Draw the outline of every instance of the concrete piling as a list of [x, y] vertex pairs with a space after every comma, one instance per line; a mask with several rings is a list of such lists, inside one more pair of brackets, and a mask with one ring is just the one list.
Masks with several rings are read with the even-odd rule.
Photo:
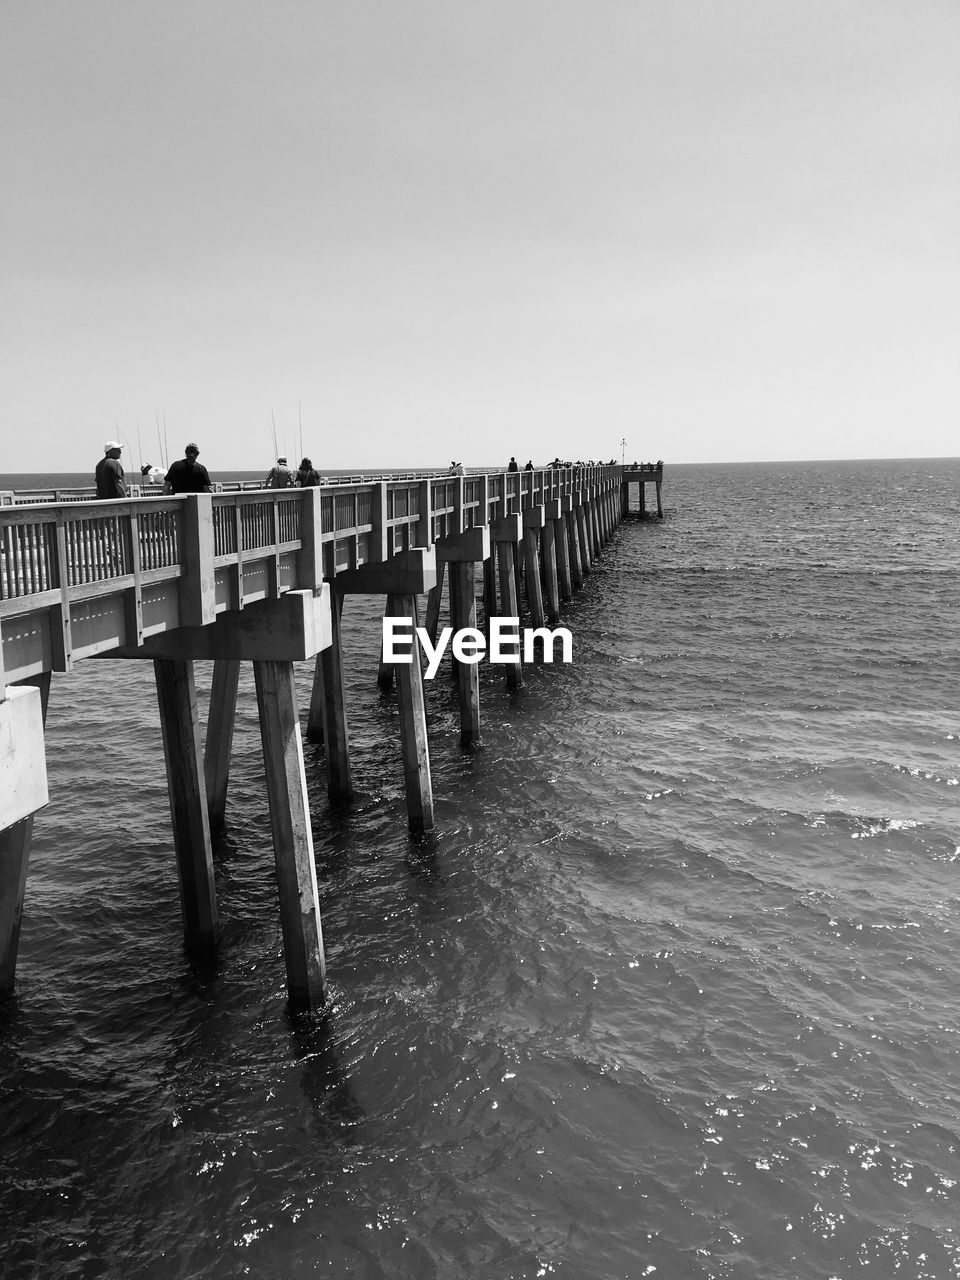
[[[400, 663], [396, 666], [405, 788], [409, 825], [411, 832], [418, 834], [431, 830], [434, 825], [434, 812], [423, 680], [419, 644], [413, 639], [411, 663]], [[398, 616], [410, 618], [414, 630], [418, 624], [417, 601], [415, 595], [399, 595], [394, 598]]]
[[[454, 659], [460, 716], [460, 744], [463, 749], [476, 749], [481, 743], [479, 676], [477, 664], [470, 664]], [[455, 633], [466, 628], [476, 628], [477, 621], [475, 587], [475, 561], [452, 561], [449, 566], [450, 579], [451, 624]]]
[[180, 893], [184, 938], [187, 951], [207, 954], [215, 948], [220, 930], [215, 887], [205, 780], [201, 766], [199, 719], [193, 660], [155, 659], [154, 665]]
[[240, 664], [239, 660], [221, 659], [214, 662], [204, 755], [204, 771], [210, 829], [212, 833], [220, 833], [225, 827], [226, 799], [235, 720]]
[[325, 1000], [325, 959], [308, 801], [292, 662], [257, 660], [253, 662], [277, 879], [288, 993], [291, 1007], [306, 1010], [320, 1008]]

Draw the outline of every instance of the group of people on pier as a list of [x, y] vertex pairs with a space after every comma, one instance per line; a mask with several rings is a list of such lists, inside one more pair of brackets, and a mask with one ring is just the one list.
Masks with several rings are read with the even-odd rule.
[[265, 478], [264, 483], [265, 487], [275, 489], [290, 487], [310, 487], [319, 486], [321, 482], [319, 472], [313, 467], [312, 460], [308, 457], [303, 457], [296, 472], [289, 467], [285, 456], [280, 456]]
[[[164, 495], [212, 491], [212, 483], [206, 467], [198, 461], [199, 447], [191, 442], [185, 446], [183, 458], [174, 462], [165, 473], [148, 463], [140, 466], [141, 484], [154, 484], [162, 482]], [[123, 447], [121, 442], [109, 440], [104, 444], [103, 456], [94, 468], [97, 499], [120, 499], [128, 496], [125, 474], [121, 459]], [[320, 486], [321, 478], [309, 457], [304, 457], [295, 473], [288, 465], [286, 457], [280, 456], [265, 478], [264, 486], [268, 488], [305, 487]]]
[[[165, 473], [148, 463], [140, 467], [142, 484], [163, 483], [163, 493], [173, 495], [196, 492], [212, 492], [212, 485], [207, 468], [197, 461], [200, 450], [194, 442], [185, 446], [184, 457], [173, 463]], [[128, 496], [121, 456], [123, 444], [110, 440], [104, 444], [104, 455], [96, 465], [95, 474], [97, 497], [101, 499], [114, 499]], [[309, 457], [303, 457], [296, 472], [288, 465], [287, 458], [281, 455], [264, 478], [263, 487], [274, 489], [320, 486], [321, 478]], [[576, 464], [556, 458], [546, 466], [555, 469], [574, 466], [600, 466], [602, 462], [578, 460]], [[452, 460], [448, 471], [449, 475], [464, 475], [463, 462]], [[510, 457], [507, 472], [519, 472], [521, 468], [515, 456]], [[522, 470], [531, 472], [535, 469], [532, 459], [528, 459]], [[612, 458], [609, 465], [616, 465]]]
[[[191, 442], [185, 446], [184, 457], [174, 462], [162, 478], [164, 494], [175, 494], [212, 491], [211, 479], [205, 466], [197, 461], [200, 450], [196, 444]], [[127, 497], [127, 490], [124, 469], [120, 460], [123, 447], [118, 441], [107, 441], [104, 446], [104, 455], [95, 467], [95, 480], [98, 499], [114, 499]], [[143, 483], [153, 483], [160, 471], [148, 463], [141, 467], [141, 478]]]

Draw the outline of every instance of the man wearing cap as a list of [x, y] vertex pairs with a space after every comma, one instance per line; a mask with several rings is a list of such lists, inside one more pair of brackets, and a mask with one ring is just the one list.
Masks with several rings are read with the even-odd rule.
[[190, 443], [185, 446], [185, 458], [178, 460], [171, 465], [164, 479], [164, 494], [174, 494], [211, 492], [211, 481], [206, 467], [196, 461], [200, 450], [196, 444]]
[[276, 464], [265, 477], [264, 486], [270, 488], [283, 488], [290, 487], [294, 482], [294, 475], [289, 467], [285, 456], [279, 456]]
[[98, 499], [115, 499], [127, 497], [124, 479], [124, 469], [119, 461], [123, 445], [115, 441], [107, 441], [104, 445], [104, 456], [97, 464], [95, 470], [95, 479]]

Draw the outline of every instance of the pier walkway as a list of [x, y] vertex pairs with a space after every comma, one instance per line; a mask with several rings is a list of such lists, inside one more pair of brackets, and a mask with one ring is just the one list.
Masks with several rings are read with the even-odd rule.
[[[385, 615], [418, 621], [418, 597], [426, 596], [424, 627], [436, 642], [445, 577], [453, 630], [476, 627], [478, 594], [487, 628], [494, 617], [520, 619], [522, 596], [532, 628], [553, 628], [630, 505], [630, 484], [654, 480], [660, 509], [661, 463], [654, 474], [613, 466], [345, 481], [310, 489], [252, 490], [91, 502], [85, 494], [0, 505], [0, 996], [13, 988], [34, 815], [48, 800], [43, 731], [52, 671], [67, 672], [80, 660], [103, 657], [154, 662], [186, 947], [194, 953], [215, 948], [219, 932], [211, 838], [224, 822], [240, 662], [253, 663], [270, 808], [289, 994], [293, 1007], [318, 1008], [325, 996], [325, 966], [293, 663], [310, 659], [315, 665], [306, 736], [324, 743], [328, 793], [334, 801], [349, 800], [352, 783], [340, 654], [343, 600], [349, 593], [385, 596]], [[381, 663], [377, 679], [386, 687], [396, 682], [408, 817], [413, 833], [433, 828], [433, 801], [421, 663]], [[481, 743], [478, 666], [455, 658], [462, 747], [470, 751]], [[205, 734], [198, 715], [194, 661], [213, 660], [213, 681]], [[508, 688], [523, 683], [520, 657], [504, 665]]]

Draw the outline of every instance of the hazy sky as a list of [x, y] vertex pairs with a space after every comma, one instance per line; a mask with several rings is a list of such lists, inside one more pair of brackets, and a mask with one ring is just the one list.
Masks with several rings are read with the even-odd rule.
[[622, 456], [684, 461], [957, 455], [960, 395], [960, 7], [955, 0], [309, 0], [113, 0], [0, 0], [0, 284], [0, 471], [86, 469], [118, 429], [136, 463], [138, 423], [145, 461], [157, 462], [155, 415], [165, 415], [172, 457], [195, 438], [210, 470], [270, 465], [273, 415], [289, 455], [298, 451], [298, 403], [305, 449], [320, 467], [375, 467], [577, 457]]

